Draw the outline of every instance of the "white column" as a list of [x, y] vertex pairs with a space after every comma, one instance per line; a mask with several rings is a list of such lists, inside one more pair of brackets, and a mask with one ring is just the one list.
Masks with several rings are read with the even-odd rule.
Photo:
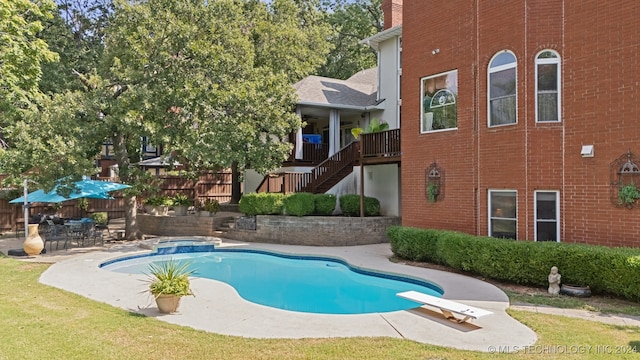
[[[295, 150], [294, 148], [295, 154], [295, 159], [303, 159], [303, 146], [302, 129], [300, 126], [297, 130], [296, 137]], [[299, 117], [302, 118], [301, 111], [299, 107], [296, 107], [296, 112]]]
[[340, 150], [340, 112], [336, 109], [330, 109], [329, 128], [329, 156], [332, 156]]

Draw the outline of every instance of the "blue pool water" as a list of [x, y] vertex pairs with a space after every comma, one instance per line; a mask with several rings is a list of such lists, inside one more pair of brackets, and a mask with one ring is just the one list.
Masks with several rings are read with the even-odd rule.
[[254, 250], [217, 250], [212, 252], [182, 253], [167, 255], [146, 256], [103, 264], [104, 268], [112, 271], [137, 274], [144, 273], [150, 262], [166, 261], [170, 258], [187, 261], [195, 272], [194, 276], [221, 281], [233, 286], [242, 298], [258, 304], [292, 311], [331, 314], [356, 314], [386, 312], [410, 309], [421, 305], [414, 302], [397, 297], [395, 293], [413, 290], [436, 296], [442, 296], [442, 290], [436, 285], [423, 280], [353, 268], [343, 261], [322, 257], [294, 256]]

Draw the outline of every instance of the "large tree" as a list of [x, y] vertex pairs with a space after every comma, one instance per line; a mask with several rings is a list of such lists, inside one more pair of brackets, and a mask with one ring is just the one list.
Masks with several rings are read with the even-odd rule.
[[67, 176], [94, 173], [96, 156], [105, 137], [94, 127], [87, 124], [86, 110], [82, 105], [85, 99], [82, 92], [73, 92], [84, 88], [77, 73], [93, 73], [103, 48], [102, 39], [110, 4], [107, 0], [57, 0], [58, 9], [51, 3], [47, 3], [48, 16], [40, 16], [41, 20], [34, 29], [32, 44], [46, 44], [51, 51], [42, 53], [52, 56], [59, 55], [59, 61], [42, 62], [33, 68], [30, 75], [23, 75], [29, 82], [32, 92], [38, 95], [28, 108], [21, 111], [19, 115], [4, 123], [4, 134], [11, 142], [10, 149], [0, 154], [0, 168], [3, 174], [9, 174], [8, 182], [18, 183], [26, 171], [36, 186], [51, 189], [56, 179]]
[[[98, 142], [108, 140], [113, 144], [121, 181], [133, 185], [145, 182], [130, 164], [139, 154], [141, 136], [147, 136], [154, 144], [164, 144], [166, 152], [185, 158], [194, 170], [238, 164], [242, 170], [246, 164], [263, 173], [276, 168], [288, 155], [291, 145], [281, 140], [302, 124], [292, 111], [296, 99], [291, 83], [314, 71], [324, 60], [329, 49], [325, 37], [330, 31], [311, 0], [275, 0], [267, 4], [256, 0], [179, 1], [167, 0], [143, 1], [116, 1], [101, 42], [104, 46], [94, 67], [83, 71], [72, 69], [83, 85], [80, 91], [69, 90], [40, 105], [43, 115], [39, 118], [50, 132], [46, 136], [32, 129], [36, 119], [12, 128], [11, 137], [33, 139], [16, 147], [13, 168], [40, 165], [42, 176], [56, 171], [43, 165], [60, 162], [56, 168], [66, 172], [80, 173], [99, 150]], [[136, 237], [136, 192], [126, 192], [126, 237]], [[47, 151], [48, 146], [40, 147], [40, 157], [24, 156], [43, 143], [52, 145], [52, 134], [64, 136], [68, 132], [71, 146]]]
[[340, 79], [346, 79], [358, 72], [376, 66], [377, 61], [376, 54], [370, 47], [362, 45], [358, 42], [383, 30], [383, 14], [381, 8], [381, 0], [325, 0], [324, 6], [329, 22], [335, 31], [329, 38], [334, 48], [327, 57], [326, 63], [319, 71], [318, 75]]
[[42, 21], [50, 17], [55, 5], [50, 1], [10, 0], [12, 1], [0, 1], [0, 126], [5, 127], [23, 110], [30, 108], [33, 100], [39, 98], [38, 82], [42, 74], [41, 63], [56, 60], [56, 54], [48, 49], [46, 42], [36, 36], [43, 28]]
[[69, 90], [81, 90], [83, 86], [76, 73], [88, 74], [93, 72], [101, 58], [104, 47], [104, 32], [113, 8], [112, 0], [56, 0], [58, 8], [53, 17], [43, 23], [44, 27], [40, 36], [45, 40], [51, 50], [59, 54], [61, 60], [43, 64], [43, 73], [39, 88], [45, 93], [50, 94], [59, 93]]

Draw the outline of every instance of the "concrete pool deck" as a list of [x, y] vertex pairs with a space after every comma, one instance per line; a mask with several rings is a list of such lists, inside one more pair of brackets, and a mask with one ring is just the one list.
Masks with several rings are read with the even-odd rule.
[[[391, 251], [389, 244], [337, 247], [316, 247], [253, 243], [247, 244], [223, 239], [223, 246], [243, 247], [294, 254], [327, 256], [340, 258], [357, 267], [421, 278], [438, 284], [444, 291], [444, 298], [491, 311], [492, 314], [465, 324], [460, 324], [444, 319], [441, 315], [418, 308], [410, 311], [351, 315], [333, 315], [292, 312], [255, 304], [242, 299], [230, 285], [209, 279], [194, 278], [191, 284], [196, 297], [183, 297], [178, 313], [167, 315], [158, 313], [153, 297], [146, 292], [145, 276], [118, 273], [99, 268], [99, 264], [111, 259], [150, 251], [141, 249], [139, 244], [127, 244], [89, 251], [60, 259], [42, 274], [39, 282], [127, 310], [179, 325], [226, 335], [256, 338], [320, 338], [364, 336], [402, 338], [422, 343], [476, 351], [491, 351], [492, 347], [520, 348], [534, 344], [538, 338], [533, 331], [509, 316], [505, 311], [509, 304], [507, 296], [498, 288], [488, 283], [462, 275], [390, 262]], [[159, 239], [150, 239], [142, 243], [148, 248]]]

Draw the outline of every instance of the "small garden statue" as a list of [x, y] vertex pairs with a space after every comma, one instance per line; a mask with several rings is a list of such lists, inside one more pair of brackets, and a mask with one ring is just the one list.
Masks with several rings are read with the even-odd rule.
[[554, 295], [558, 295], [560, 292], [560, 288], [561, 276], [558, 272], [558, 268], [554, 266], [550, 269], [550, 273], [548, 277], [549, 286], [548, 291], [549, 294]]

